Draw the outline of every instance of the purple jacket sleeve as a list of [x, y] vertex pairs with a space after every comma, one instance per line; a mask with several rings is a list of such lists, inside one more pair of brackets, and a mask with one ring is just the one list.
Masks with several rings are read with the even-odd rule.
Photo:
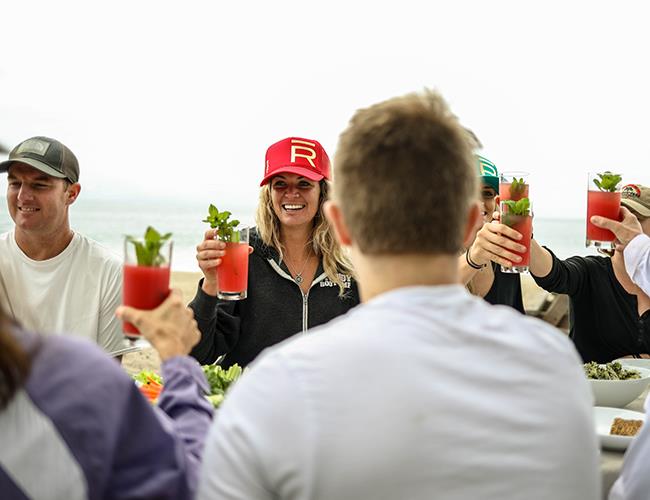
[[159, 407], [153, 411], [143, 411], [142, 405], [150, 405], [141, 396], [136, 388], [132, 399], [125, 409], [116, 450], [116, 459], [112, 482], [108, 486], [110, 498], [169, 498], [182, 499], [194, 497], [198, 481], [198, 473], [206, 435], [211, 421], [213, 410], [211, 405], [204, 396], [208, 389], [206, 380], [198, 363], [189, 357], [175, 357], [163, 363], [164, 388], [159, 399]]
[[110, 359], [95, 344], [66, 337], [49, 337], [41, 342], [26, 387], [31, 400], [50, 421], [82, 470], [90, 499], [127, 499], [138, 498], [179, 499], [193, 498], [197, 483], [198, 468], [205, 438], [213, 413], [212, 405], [203, 397], [207, 382], [198, 363], [190, 357], [174, 357], [162, 364], [166, 383], [159, 401], [159, 408], [155, 408], [143, 397], [133, 381], [114, 360]]

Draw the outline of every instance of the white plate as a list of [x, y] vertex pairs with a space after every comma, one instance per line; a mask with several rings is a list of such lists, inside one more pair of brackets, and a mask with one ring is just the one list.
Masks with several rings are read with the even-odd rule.
[[594, 416], [596, 431], [602, 447], [615, 450], [625, 450], [634, 437], [630, 436], [619, 436], [610, 434], [611, 425], [616, 417], [621, 418], [639, 420], [645, 420], [645, 414], [638, 412], [616, 408], [600, 407], [594, 407]]

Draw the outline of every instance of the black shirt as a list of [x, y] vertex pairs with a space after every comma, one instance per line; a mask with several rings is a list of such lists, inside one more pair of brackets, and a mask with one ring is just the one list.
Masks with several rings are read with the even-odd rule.
[[584, 257], [572, 257], [563, 261], [550, 252], [553, 258], [553, 265], [549, 274], [544, 278], [534, 277], [539, 286], [550, 292], [569, 294], [572, 311], [572, 322], [570, 334], [578, 351], [585, 362], [594, 361], [602, 363], [624, 356], [650, 352], [650, 310], [639, 316], [636, 296], [628, 294], [616, 278], [610, 258], [594, 256]]
[[223, 301], [204, 293], [199, 282], [196, 296], [190, 304], [201, 332], [201, 339], [190, 354], [202, 364], [213, 363], [220, 355], [225, 355], [220, 364], [226, 368], [237, 362], [240, 366], [246, 366], [264, 349], [284, 340], [293, 335], [327, 322], [345, 313], [360, 302], [356, 281], [351, 276], [342, 274], [346, 287], [346, 294], [339, 296], [339, 286], [323, 275], [322, 260], [319, 264], [315, 280], [307, 294], [303, 295], [299, 286], [292, 278], [284, 262], [280, 263], [277, 251], [263, 244], [256, 232], [252, 230], [249, 243], [256, 250], [249, 256], [248, 298], [237, 301]]
[[525, 314], [523, 303], [520, 276], [518, 273], [501, 273], [500, 266], [493, 263], [494, 279], [492, 286], [484, 298], [489, 303], [495, 305], [507, 305], [517, 310], [523, 314]]

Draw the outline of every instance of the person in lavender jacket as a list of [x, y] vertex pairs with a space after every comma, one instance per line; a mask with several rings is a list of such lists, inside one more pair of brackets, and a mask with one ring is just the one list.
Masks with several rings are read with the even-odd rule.
[[142, 311], [125, 307], [118, 308], [117, 316], [135, 324], [160, 354], [165, 385], [157, 408], [150, 405], [118, 364], [89, 341], [63, 336], [46, 337], [20, 329], [0, 308], [0, 496], [3, 500], [26, 499], [54, 499], [193, 498], [196, 489], [198, 470], [206, 434], [212, 415], [211, 405], [203, 396], [208, 384], [198, 363], [187, 355], [200, 336], [191, 311], [183, 305], [180, 294], [174, 292], [160, 307], [152, 311]]

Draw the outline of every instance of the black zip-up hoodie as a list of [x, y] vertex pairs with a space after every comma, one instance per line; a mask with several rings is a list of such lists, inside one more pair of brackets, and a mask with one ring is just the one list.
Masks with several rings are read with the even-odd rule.
[[203, 364], [212, 363], [221, 355], [225, 355], [220, 364], [226, 368], [235, 363], [245, 367], [265, 348], [282, 341], [295, 334], [324, 323], [346, 312], [359, 303], [358, 285], [350, 275], [342, 275], [346, 286], [346, 293], [340, 298], [338, 286], [324, 274], [321, 260], [308, 294], [303, 294], [284, 263], [279, 264], [279, 254], [274, 248], [264, 245], [254, 229], [250, 234], [250, 244], [255, 251], [250, 255], [247, 298], [239, 301], [224, 301], [205, 294], [201, 288], [203, 279], [199, 283], [197, 293], [189, 306], [193, 309], [202, 338], [190, 354]]

